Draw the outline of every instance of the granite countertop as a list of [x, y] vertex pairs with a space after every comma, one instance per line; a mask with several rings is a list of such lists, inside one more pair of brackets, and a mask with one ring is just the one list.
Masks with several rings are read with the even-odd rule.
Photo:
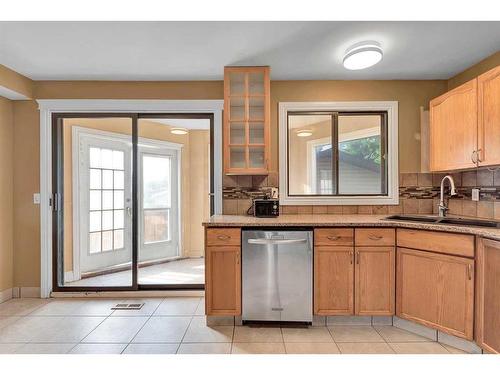
[[281, 215], [276, 218], [257, 218], [252, 216], [234, 215], [214, 215], [202, 224], [207, 227], [274, 227], [272, 226], [284, 227], [288, 226], [295, 227], [328, 227], [332, 226], [341, 227], [390, 227], [431, 230], [478, 235], [484, 237], [496, 240], [500, 240], [500, 229], [496, 228], [464, 226], [458, 225], [435, 224], [420, 222], [411, 222], [391, 220], [386, 220], [387, 215], [365, 215], [357, 214], [347, 215], [317, 214], [311, 215], [292, 214], [288, 215]]

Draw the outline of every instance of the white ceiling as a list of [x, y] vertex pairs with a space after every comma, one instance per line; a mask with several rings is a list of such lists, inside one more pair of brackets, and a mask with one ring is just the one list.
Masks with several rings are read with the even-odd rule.
[[[447, 79], [500, 49], [500, 22], [0, 22], [0, 63], [33, 79], [42, 80], [207, 80], [222, 79], [224, 65], [270, 65], [272, 69], [271, 77], [276, 80], [287, 79]], [[381, 63], [363, 71], [347, 71], [341, 64], [342, 55], [348, 47], [363, 40], [380, 41], [385, 53]]]

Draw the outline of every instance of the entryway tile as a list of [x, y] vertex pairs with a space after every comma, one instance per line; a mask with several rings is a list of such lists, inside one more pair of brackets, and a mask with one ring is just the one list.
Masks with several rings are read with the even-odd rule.
[[13, 323], [21, 318], [20, 316], [0, 316], [0, 330], [5, 327]]
[[137, 344], [133, 343], [128, 345], [123, 354], [175, 354], [179, 346], [179, 343], [165, 344]]
[[18, 350], [23, 346], [26, 344], [22, 343], [0, 343], [0, 354], [10, 354], [14, 353]]
[[156, 310], [163, 300], [163, 298], [149, 298], [145, 299], [128, 299], [115, 302], [118, 303], [144, 303], [144, 306], [139, 310], [115, 310], [112, 314], [112, 316], [151, 316]]
[[180, 315], [193, 315], [195, 312], [201, 299], [202, 298], [196, 297], [172, 297], [168, 298], [165, 298], [153, 315], [157, 316]]
[[0, 316], [23, 316], [27, 315], [31, 313], [42, 306], [48, 303], [48, 300], [44, 299], [32, 298], [17, 298], [6, 301], [0, 304]]
[[286, 354], [284, 343], [233, 343], [231, 351], [231, 354]]
[[66, 317], [45, 317], [48, 319], [56, 319], [55, 324], [48, 325], [32, 336], [30, 342], [47, 343], [78, 343], [97, 327], [105, 318], [103, 317], [94, 317], [84, 316], [80, 317], [72, 316]]
[[392, 348], [397, 354], [450, 354], [442, 345], [436, 342], [416, 342], [412, 343], [391, 343], [389, 344]]
[[23, 346], [15, 352], [18, 354], [65, 354], [71, 351], [76, 344], [72, 344], [50, 343], [52, 344], [44, 343], [30, 343]]
[[384, 342], [383, 338], [382, 338], [372, 326], [330, 326], [329, 328], [334, 340], [336, 343], [343, 342]]
[[332, 337], [326, 327], [311, 327], [307, 328], [282, 328], [282, 331], [284, 342], [300, 342], [304, 343], [311, 342], [333, 342]]
[[52, 301], [48, 303], [36, 310], [30, 315], [34, 316], [65, 316], [72, 315], [76, 310], [84, 305], [87, 301], [80, 299], [75, 299], [68, 298], [64, 299], [60, 299]]
[[431, 340], [427, 338], [392, 326], [378, 326], [373, 328], [388, 342], [430, 342]]
[[341, 353], [344, 354], [394, 354], [394, 352], [390, 346], [386, 343], [371, 342], [367, 343], [349, 343], [337, 343]]
[[128, 344], [79, 344], [71, 350], [68, 354], [120, 354], [125, 348]]
[[56, 327], [58, 322], [63, 318], [61, 317], [50, 317], [26, 316], [7, 326], [0, 331], [0, 342], [7, 343], [17, 343], [22, 342], [26, 343], [31, 341], [33, 337], [35, 337], [40, 334], [49, 329]]
[[193, 317], [190, 325], [182, 342], [196, 343], [209, 342], [231, 342], [233, 337], [233, 326], [220, 326], [208, 327], [205, 322], [205, 317], [197, 317]]
[[241, 343], [248, 342], [267, 343], [265, 342], [278, 343], [282, 343], [283, 341], [281, 330], [279, 327], [275, 328], [267, 327], [258, 327], [238, 326], [234, 328], [234, 335], [233, 342]]
[[148, 317], [109, 317], [103, 322], [82, 341], [86, 343], [129, 343], [145, 323], [148, 319]]
[[179, 347], [177, 354], [230, 354], [231, 350], [231, 343], [182, 343]]
[[170, 317], [160, 316], [154, 316], [149, 319], [136, 336], [133, 341], [135, 343], [176, 343], [181, 342], [188, 327], [192, 317], [184, 317], [174, 316]]
[[285, 345], [286, 353], [289, 354], [339, 354], [340, 352], [336, 344], [334, 343], [290, 343], [288, 341]]

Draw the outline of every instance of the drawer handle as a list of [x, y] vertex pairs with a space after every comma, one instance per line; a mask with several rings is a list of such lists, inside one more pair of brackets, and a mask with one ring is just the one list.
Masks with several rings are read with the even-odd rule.
[[332, 241], [335, 241], [340, 239], [342, 237], [338, 236], [327, 236], [328, 239]]
[[375, 235], [371, 235], [370, 234], [369, 239], [377, 241], [378, 240], [380, 240], [384, 237], [382, 236]]
[[225, 241], [230, 239], [231, 237], [227, 235], [219, 235], [216, 237], [220, 240]]

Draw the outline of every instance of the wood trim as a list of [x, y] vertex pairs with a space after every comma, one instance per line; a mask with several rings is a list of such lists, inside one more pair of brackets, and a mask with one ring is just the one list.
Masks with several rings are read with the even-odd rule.
[[407, 248], [416, 249], [458, 256], [473, 258], [474, 256], [474, 235], [452, 233], [413, 229], [405, 229], [397, 228], [397, 246]]

